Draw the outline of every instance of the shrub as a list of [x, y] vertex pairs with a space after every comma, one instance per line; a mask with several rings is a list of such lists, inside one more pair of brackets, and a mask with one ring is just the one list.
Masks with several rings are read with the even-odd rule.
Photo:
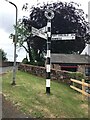
[[27, 57], [23, 59], [22, 62], [23, 64], [27, 64], [28, 62], [28, 61]]
[[81, 81], [84, 77], [84, 75], [82, 73], [78, 72], [70, 72], [69, 74], [70, 76], [68, 77], [75, 79], [76, 79]]

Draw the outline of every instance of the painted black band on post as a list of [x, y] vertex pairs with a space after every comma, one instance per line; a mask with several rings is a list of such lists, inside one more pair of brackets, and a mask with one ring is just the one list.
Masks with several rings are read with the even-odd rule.
[[47, 57], [47, 64], [50, 64], [50, 59], [51, 58]]
[[51, 79], [50, 72], [47, 73], [46, 71], [46, 77], [47, 79]]
[[49, 94], [50, 94], [50, 87], [46, 87], [46, 93]]

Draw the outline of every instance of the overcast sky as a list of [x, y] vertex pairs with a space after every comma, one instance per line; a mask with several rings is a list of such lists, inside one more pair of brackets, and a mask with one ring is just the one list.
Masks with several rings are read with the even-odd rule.
[[[7, 53], [7, 57], [9, 61], [13, 61], [13, 57], [14, 49], [12, 40], [10, 39], [9, 38], [10, 33], [14, 33], [14, 30], [13, 26], [15, 23], [15, 7], [9, 3], [4, 0], [0, 0], [0, 48], [1, 48]], [[18, 8], [18, 19], [28, 15], [29, 14], [23, 11], [22, 10], [23, 3], [24, 5], [26, 2], [29, 3], [29, 6], [36, 5], [37, 5], [37, 1], [41, 3], [43, 3], [43, 1], [46, 2], [48, 1], [49, 3], [51, 0], [10, 0], [12, 2], [16, 4]], [[69, 2], [71, 1], [81, 4], [81, 5], [80, 9], [81, 7], [87, 15], [88, 13], [88, 1], [90, 0], [61, 0], [62, 1]], [[17, 49], [17, 52], [18, 56], [17, 61], [22, 61], [22, 59], [26, 56], [26, 52], [22, 49], [18, 51]], [[85, 53], [85, 51], [88, 51], [88, 46], [84, 51], [83, 53]], [[58, 0], [52, 0], [53, 1], [60, 1]]]

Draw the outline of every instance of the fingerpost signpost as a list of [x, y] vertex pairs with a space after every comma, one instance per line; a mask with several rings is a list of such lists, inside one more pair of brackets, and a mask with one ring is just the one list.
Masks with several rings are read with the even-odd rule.
[[70, 34], [51, 34], [51, 21], [54, 17], [54, 12], [52, 10], [48, 9], [49, 10], [45, 11], [45, 16], [47, 19], [47, 26], [44, 27], [39, 29], [32, 27], [32, 31], [31, 31], [34, 36], [37, 36], [42, 38], [46, 40], [47, 40], [47, 51], [46, 66], [46, 93], [49, 94], [50, 94], [50, 84], [51, 74], [50, 76], [51, 72], [51, 65], [50, 61], [51, 57], [51, 41], [55, 41], [58, 40], [56, 41], [61, 40], [74, 40], [75, 38], [75, 34], [74, 33]]

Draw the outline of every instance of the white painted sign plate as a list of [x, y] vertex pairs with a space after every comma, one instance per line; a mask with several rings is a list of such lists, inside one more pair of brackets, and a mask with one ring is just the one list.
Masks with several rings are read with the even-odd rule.
[[[52, 36], [51, 40], [55, 40], [53, 41], [58, 40], [75, 40], [75, 34], [52, 34]], [[39, 29], [32, 27], [32, 34], [38, 36], [47, 40], [47, 34], [45, 33], [47, 30], [46, 26], [44, 27]]]
[[75, 38], [75, 34], [52, 34], [52, 40], [74, 40]]
[[47, 34], [36, 28], [32, 27], [32, 34], [33, 34], [42, 38], [47, 39]]
[[44, 33], [45, 32], [47, 32], [47, 26], [43, 27], [38, 30]]

